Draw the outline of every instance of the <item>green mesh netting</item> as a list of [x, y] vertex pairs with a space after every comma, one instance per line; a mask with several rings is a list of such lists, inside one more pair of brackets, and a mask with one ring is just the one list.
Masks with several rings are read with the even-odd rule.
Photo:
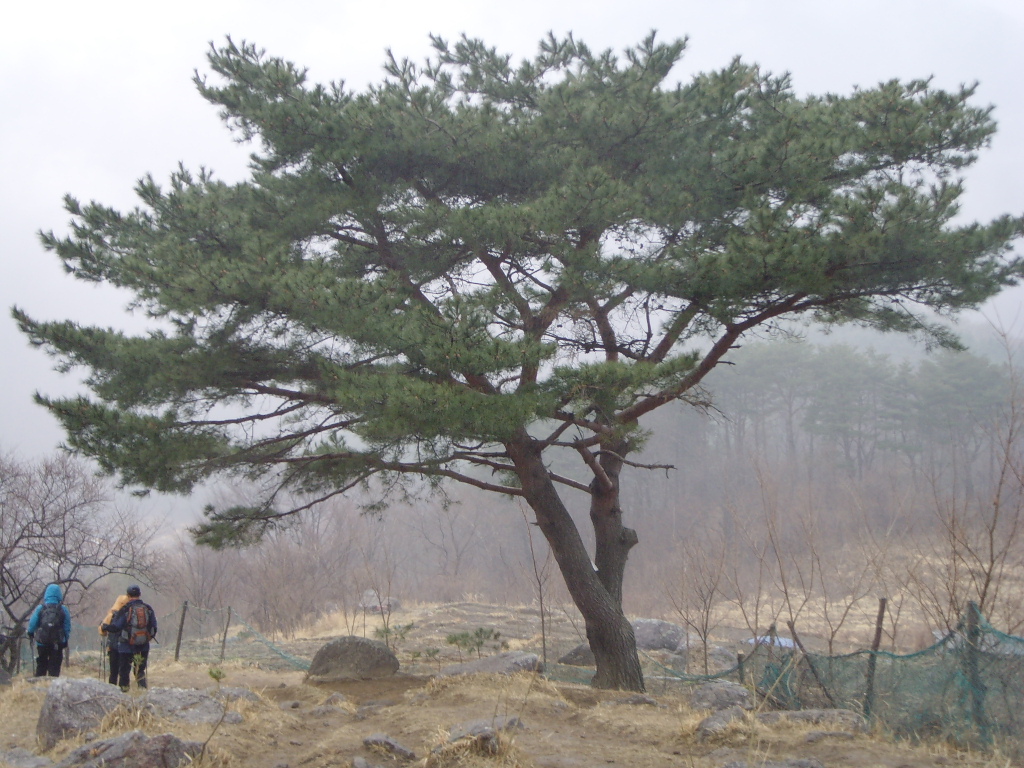
[[[846, 708], [861, 712], [897, 736], [946, 738], [963, 745], [1001, 745], [1007, 753], [1024, 755], [1024, 639], [998, 631], [974, 610], [974, 616], [927, 649], [906, 655], [864, 650], [844, 655], [804, 654], [776, 647], [758, 646], [738, 665], [711, 675], [691, 675], [646, 656], [641, 656], [649, 691], [656, 693], [679, 689], [713, 679], [731, 679], [752, 687], [772, 706], [783, 708]], [[151, 667], [178, 654], [181, 661], [213, 665], [230, 662], [283, 670], [306, 669], [324, 639], [273, 641], [236, 614], [190, 607], [159, 618], [160, 642], [151, 649]], [[102, 677], [104, 660], [96, 627], [74, 624], [71, 649], [79, 658], [93, 656]], [[586, 684], [593, 677], [594, 669], [549, 663], [546, 671], [549, 679]], [[32, 670], [31, 651], [26, 643], [21, 647], [22, 669]]]
[[176, 656], [181, 661], [211, 665], [217, 665], [225, 662], [242, 664], [277, 670], [307, 670], [313, 655], [323, 644], [324, 640], [288, 640], [288, 652], [277, 642], [267, 637], [236, 613], [227, 610], [211, 610], [189, 605], [158, 619], [160, 644], [151, 648], [151, 659], [158, 661]]
[[787, 707], [843, 707], [863, 712], [896, 734], [912, 736], [940, 736], [965, 744], [973, 744], [1020, 740], [1024, 734], [1024, 640], [998, 631], [980, 616], [976, 623], [965, 623], [930, 647], [909, 655], [865, 651], [839, 656], [811, 654], [799, 657], [790, 654], [787, 670], [779, 673], [765, 666], [758, 689], [775, 688], [774, 695]]
[[[804, 654], [788, 649], [759, 645], [739, 664], [711, 675], [688, 675], [647, 656], [641, 656], [648, 690], [654, 693], [695, 685], [713, 679], [737, 680], [755, 689], [768, 706], [787, 709], [844, 708], [859, 712], [895, 735], [913, 738], [942, 738], [964, 746], [1001, 746], [1007, 754], [1024, 755], [1024, 638], [1006, 634], [992, 627], [979, 613], [972, 622], [965, 621], [929, 648], [906, 656], [882, 651], [861, 651], [844, 655]], [[568, 682], [589, 682], [593, 669], [549, 664], [547, 677]]]

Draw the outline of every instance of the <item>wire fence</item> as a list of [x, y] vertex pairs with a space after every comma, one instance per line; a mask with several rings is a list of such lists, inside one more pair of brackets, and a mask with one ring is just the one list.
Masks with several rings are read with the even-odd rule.
[[[753, 688], [770, 707], [782, 709], [843, 708], [863, 713], [870, 722], [899, 737], [944, 739], [963, 747], [1000, 748], [1005, 754], [1024, 759], [1024, 639], [998, 631], [972, 605], [955, 629], [924, 650], [904, 655], [878, 650], [863, 650], [840, 655], [810, 653], [796, 646], [783, 648], [770, 641], [758, 644], [748, 656], [739, 655], [738, 664], [710, 675], [691, 675], [646, 656], [642, 659], [649, 690], [681, 688], [714, 680], [732, 680]], [[587, 682], [590, 674], [578, 668], [550, 664], [547, 677], [576, 682]]]
[[[679, 690], [712, 680], [733, 680], [754, 689], [769, 706], [786, 709], [819, 708], [844, 708], [858, 711], [894, 735], [913, 738], [939, 737], [963, 746], [1000, 747], [1008, 754], [1024, 757], [1024, 638], [1008, 635], [991, 626], [973, 604], [957, 627], [930, 647], [915, 653], [902, 655], [878, 650], [863, 650], [841, 655], [812, 654], [799, 647], [781, 647], [774, 640], [757, 644], [747, 656], [740, 654], [736, 665], [709, 675], [693, 675], [649, 656], [641, 657], [648, 686], [652, 692]], [[306, 670], [325, 639], [272, 640], [232, 610], [208, 610], [185, 603], [175, 612], [159, 617], [159, 641], [150, 648], [152, 663], [171, 660], [210, 665], [232, 663], [272, 670]], [[105, 654], [96, 627], [74, 625], [71, 652], [79, 664], [95, 663], [104, 677]], [[595, 670], [550, 662], [544, 672], [550, 680], [588, 684]], [[22, 669], [32, 673], [33, 663], [27, 641], [21, 648]]]

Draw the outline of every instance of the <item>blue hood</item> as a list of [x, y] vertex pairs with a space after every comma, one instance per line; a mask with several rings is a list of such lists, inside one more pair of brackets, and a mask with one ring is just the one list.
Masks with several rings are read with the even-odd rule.
[[49, 584], [45, 590], [43, 602], [46, 603], [58, 603], [62, 602], [63, 594], [61, 588], [56, 584]]

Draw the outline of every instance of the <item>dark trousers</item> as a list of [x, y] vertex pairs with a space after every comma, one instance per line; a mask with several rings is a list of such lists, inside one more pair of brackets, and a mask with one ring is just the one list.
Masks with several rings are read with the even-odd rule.
[[63, 649], [55, 644], [42, 645], [38, 644], [36, 646], [37, 652], [35, 674], [38, 677], [46, 676], [59, 677], [63, 660]]
[[116, 643], [108, 646], [107, 653], [109, 665], [109, 669], [108, 680], [109, 684], [114, 685], [118, 684], [119, 664], [120, 654], [119, 654]]
[[133, 648], [130, 652], [122, 652], [118, 653], [117, 684], [123, 689], [127, 689], [130, 684], [130, 676], [133, 670], [138, 687], [143, 688], [147, 687], [146, 671], [148, 662], [149, 644]]

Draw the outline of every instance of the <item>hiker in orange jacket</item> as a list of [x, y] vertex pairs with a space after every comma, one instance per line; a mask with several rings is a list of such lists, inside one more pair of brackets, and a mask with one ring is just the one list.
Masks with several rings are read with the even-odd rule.
[[109, 663], [108, 683], [115, 686], [118, 682], [119, 655], [118, 648], [119, 636], [115, 633], [109, 633], [103, 629], [103, 625], [109, 625], [117, 614], [132, 598], [125, 594], [118, 596], [99, 627], [99, 633], [104, 639], [106, 651]]
[[141, 600], [141, 589], [137, 584], [127, 588], [128, 601], [116, 614], [111, 622], [101, 625], [102, 629], [118, 637], [118, 670], [117, 683], [125, 693], [129, 690], [130, 674], [133, 670], [139, 688], [147, 688], [147, 671], [150, 641], [155, 639], [157, 631], [157, 620], [152, 608]]

